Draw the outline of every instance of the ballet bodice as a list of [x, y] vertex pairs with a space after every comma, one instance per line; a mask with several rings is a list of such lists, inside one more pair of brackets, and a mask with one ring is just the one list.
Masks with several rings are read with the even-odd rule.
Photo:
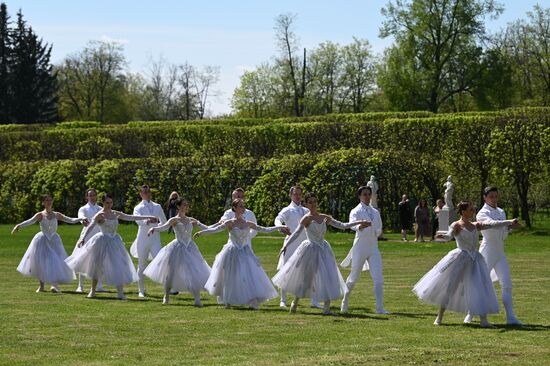
[[458, 248], [470, 252], [474, 252], [478, 251], [478, 243], [479, 239], [478, 230], [474, 227], [472, 231], [463, 228], [459, 233], [454, 236], [456, 240], [456, 244]]
[[40, 222], [40, 226], [42, 233], [46, 235], [49, 239], [55, 234], [57, 230], [58, 224], [57, 218], [55, 216], [51, 219], [48, 219], [44, 214], [43, 217], [41, 221]]
[[320, 244], [324, 242], [324, 236], [326, 232], [327, 228], [326, 229], [326, 224], [324, 221], [320, 223], [319, 223], [314, 220], [312, 220], [309, 225], [309, 226], [305, 228], [307, 238], [311, 242]]
[[177, 240], [183, 243], [187, 243], [191, 240], [192, 236], [193, 226], [191, 222], [189, 221], [185, 224], [179, 221], [178, 221], [174, 227], [173, 225], [173, 230], [175, 234]]
[[250, 235], [250, 229], [248, 228], [242, 229], [238, 227], [233, 227], [229, 232], [229, 236], [230, 242], [234, 244], [236, 246], [241, 249], [247, 246], [248, 239]]
[[118, 219], [109, 219], [105, 218], [103, 222], [99, 224], [98, 224], [102, 233], [108, 236], [113, 237], [118, 234], [117, 233], [118, 223]]

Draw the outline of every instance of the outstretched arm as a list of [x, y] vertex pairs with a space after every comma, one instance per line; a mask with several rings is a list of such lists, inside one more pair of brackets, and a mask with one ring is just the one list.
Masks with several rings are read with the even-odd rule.
[[169, 227], [173, 226], [178, 218], [177, 217], [173, 217], [175, 218], [172, 218], [162, 224], [159, 224], [155, 227], [150, 228], [148, 232], [148, 236], [152, 235], [155, 231], [160, 231], [158, 232], [166, 231], [170, 228]]
[[270, 233], [279, 230], [283, 230], [288, 227], [283, 225], [279, 225], [268, 227], [261, 226], [249, 221], [248, 223], [250, 228], [253, 230], [264, 233]]
[[507, 226], [510, 227], [517, 227], [521, 226], [516, 218], [512, 220], [495, 220], [485, 221], [481, 222], [479, 221], [475, 223], [477, 229], [480, 230], [485, 230], [494, 228]]
[[194, 226], [198, 226], [201, 230], [207, 229], [209, 226], [202, 223], [198, 220], [194, 218], [189, 218]]
[[366, 223], [366, 221], [365, 220], [361, 220], [345, 223], [343, 223], [329, 216], [327, 216], [325, 220], [330, 225], [336, 228], [344, 230], [350, 228], [354, 226], [359, 225]]
[[39, 218], [40, 218], [42, 214], [40, 213], [36, 213], [33, 217], [18, 224], [14, 226], [13, 230], [12, 230], [11, 234], [13, 234], [19, 230], [19, 228], [29, 226], [37, 222]]
[[296, 230], [290, 236], [283, 247], [280, 252], [280, 255], [285, 253], [288, 246], [299, 237], [301, 233], [305, 228], [304, 224], [300, 223], [300, 224]]
[[153, 216], [146, 215], [140, 216], [142, 215], [129, 215], [122, 212], [117, 211], [113, 211], [117, 216], [120, 219], [127, 221], [131, 221], [150, 220], [158, 220], [157, 217]]
[[56, 213], [56, 219], [67, 223], [74, 224], [83, 222], [87, 219], [77, 218], [72, 218], [65, 215], [61, 213], [57, 212]]
[[81, 247], [86, 241], [86, 237], [87, 239], [88, 235], [98, 223], [99, 220], [102, 219], [102, 215], [103, 214], [99, 213], [94, 216], [94, 217], [91, 224], [87, 226], [86, 227], [80, 239], [77, 243], [78, 247]]
[[226, 227], [226, 222], [225, 222], [218, 225], [214, 225], [203, 230], [197, 232], [192, 236], [195, 238], [202, 235], [207, 235], [220, 232], [224, 230]]

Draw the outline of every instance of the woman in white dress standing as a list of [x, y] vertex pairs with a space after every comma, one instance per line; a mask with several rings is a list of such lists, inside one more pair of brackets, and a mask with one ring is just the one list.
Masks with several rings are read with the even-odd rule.
[[26, 276], [31, 276], [37, 278], [40, 283], [39, 287], [35, 292], [44, 292], [44, 283], [52, 283], [51, 292], [59, 293], [58, 283], [69, 283], [76, 277], [73, 271], [64, 261], [67, 257], [61, 238], [57, 233], [58, 221], [61, 221], [73, 224], [86, 221], [78, 218], [71, 218], [66, 216], [61, 213], [53, 211], [53, 199], [49, 194], [42, 196], [42, 201], [44, 210], [35, 214], [32, 218], [16, 225], [13, 229], [11, 234], [15, 234], [20, 228], [39, 222], [41, 231], [34, 236], [29, 246], [17, 268], [19, 272]]
[[212, 295], [218, 296], [219, 303], [223, 303], [227, 309], [231, 305], [249, 305], [253, 310], [258, 310], [259, 304], [276, 297], [277, 293], [271, 282], [262, 267], [259, 260], [254, 254], [248, 242], [251, 229], [260, 232], [270, 233], [280, 229], [283, 233], [288, 233], [288, 228], [284, 226], [262, 227], [244, 219], [245, 205], [243, 199], [234, 199], [232, 203], [232, 209], [235, 213], [235, 218], [228, 220], [217, 226], [200, 231], [195, 233], [195, 237], [205, 234], [219, 232], [226, 228], [229, 232], [229, 241], [216, 256], [211, 273], [205, 286], [206, 290]]
[[[76, 272], [82, 273], [92, 280], [92, 286], [87, 298], [94, 298], [96, 294], [96, 289], [99, 279], [104, 283], [116, 286], [118, 299], [126, 300], [123, 290], [123, 285], [129, 284], [138, 280], [137, 273], [131, 258], [120, 236], [117, 232], [118, 220], [133, 221], [148, 219], [157, 219], [153, 216], [142, 216], [128, 215], [118, 211], [112, 210], [113, 200], [110, 195], [104, 194], [102, 199], [103, 207], [94, 217], [92, 223], [88, 225], [78, 244], [82, 248], [66, 259], [66, 263]], [[100, 227], [100, 232], [89, 238], [96, 225]]]
[[440, 309], [433, 325], [438, 325], [442, 323], [444, 313], [446, 309], [480, 316], [480, 326], [485, 327], [493, 327], [487, 319], [487, 314], [500, 312], [498, 302], [484, 258], [478, 251], [479, 231], [494, 227], [511, 225], [518, 220], [508, 220], [496, 221], [490, 224], [484, 224], [477, 222], [470, 222], [475, 213], [474, 205], [470, 202], [461, 201], [458, 206], [458, 212], [461, 219], [452, 223], [447, 234], [437, 236], [449, 238], [453, 235], [456, 240], [457, 248], [451, 251], [444, 257], [428, 272], [417, 282], [412, 291], [421, 299], [431, 304], [438, 305]]
[[330, 302], [343, 296], [346, 289], [346, 285], [336, 263], [335, 257], [330, 245], [324, 238], [327, 224], [339, 229], [344, 229], [367, 223], [363, 220], [347, 223], [342, 223], [327, 215], [319, 213], [317, 207], [317, 197], [312, 193], [306, 193], [305, 198], [306, 206], [310, 212], [302, 218], [299, 226], [287, 241], [281, 251], [281, 256], [292, 243], [305, 230], [307, 238], [300, 245], [279, 271], [273, 278], [273, 283], [283, 290], [296, 296], [291, 305], [290, 312], [295, 313], [297, 309], [299, 298], [315, 296], [318, 301], [324, 301], [323, 315], [332, 315], [330, 308]]
[[197, 226], [204, 230], [208, 227], [194, 218], [186, 216], [188, 209], [188, 202], [183, 198], [178, 198], [174, 200], [174, 204], [177, 209], [177, 213], [164, 224], [150, 229], [148, 234], [152, 234], [156, 231], [165, 231], [172, 227], [175, 234], [176, 238], [160, 250], [158, 254], [146, 268], [144, 274], [154, 281], [163, 285], [164, 289], [164, 293], [163, 304], [168, 304], [170, 292], [175, 291], [180, 292], [187, 291], [193, 294], [195, 301], [195, 306], [202, 307], [200, 296], [200, 292], [204, 287], [207, 280], [210, 274], [210, 268], [204, 259], [197, 246], [192, 239], [193, 226]]

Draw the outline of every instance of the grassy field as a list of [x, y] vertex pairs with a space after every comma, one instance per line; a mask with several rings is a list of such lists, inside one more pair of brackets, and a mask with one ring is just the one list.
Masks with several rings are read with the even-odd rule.
[[[349, 314], [338, 315], [339, 302], [332, 304], [337, 316], [322, 316], [320, 310], [302, 306], [292, 315], [278, 307], [278, 299], [271, 300], [256, 311], [241, 308], [223, 309], [208, 293], [203, 293], [204, 308], [194, 308], [191, 294], [174, 295], [169, 306], [161, 305], [162, 287], [147, 280], [146, 287], [149, 297], [143, 300], [137, 299], [137, 284], [125, 287], [129, 301], [117, 301], [114, 289], [91, 300], [73, 292], [77, 284], [62, 285], [63, 294], [35, 293], [39, 282], [15, 272], [17, 265], [38, 226], [22, 229], [16, 236], [9, 236], [11, 226], [1, 225], [0, 233], [0, 364], [10, 365], [27, 364], [161, 364], [239, 364], [244, 365], [317, 364], [364, 364], [368, 363], [403, 364], [550, 364], [550, 243], [550, 232], [548, 228], [511, 235], [507, 242], [507, 253], [512, 269], [515, 309], [518, 316], [527, 325], [521, 328], [505, 326], [504, 312], [489, 317], [498, 329], [482, 329], [475, 325], [462, 325], [463, 314], [447, 313], [444, 326], [432, 326], [437, 308], [420, 302], [411, 291], [415, 282], [449, 250], [454, 247], [454, 243], [400, 243], [396, 235], [386, 234], [389, 239], [380, 244], [384, 264], [385, 286], [385, 306], [392, 315], [378, 315], [374, 313], [373, 288], [369, 273], [364, 274], [351, 297]], [[283, 238], [270, 236], [256, 238], [252, 244], [270, 277], [275, 273], [276, 257]], [[208, 263], [212, 263], [215, 255], [225, 242], [225, 233], [199, 238], [198, 244]], [[342, 260], [351, 246], [352, 233], [333, 233], [328, 236], [338, 260]], [[69, 253], [79, 233], [79, 226], [62, 225], [59, 231]], [[134, 237], [137, 225], [122, 225], [120, 232], [128, 247]], [[172, 237], [163, 232], [162, 241], [166, 244]], [[349, 271], [344, 269], [341, 273], [346, 277]]]

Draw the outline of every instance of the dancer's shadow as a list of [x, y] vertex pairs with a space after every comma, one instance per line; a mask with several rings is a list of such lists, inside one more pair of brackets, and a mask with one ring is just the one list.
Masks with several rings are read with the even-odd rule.
[[497, 329], [501, 330], [502, 332], [509, 331], [549, 331], [550, 329], [550, 325], [534, 324], [525, 324], [521, 326], [504, 324], [493, 324], [495, 325]]
[[397, 312], [393, 312], [389, 315], [399, 316], [397, 317], [416, 318], [421, 318], [425, 319], [427, 317], [432, 317], [436, 315], [437, 314], [431, 313], [413, 313]]

